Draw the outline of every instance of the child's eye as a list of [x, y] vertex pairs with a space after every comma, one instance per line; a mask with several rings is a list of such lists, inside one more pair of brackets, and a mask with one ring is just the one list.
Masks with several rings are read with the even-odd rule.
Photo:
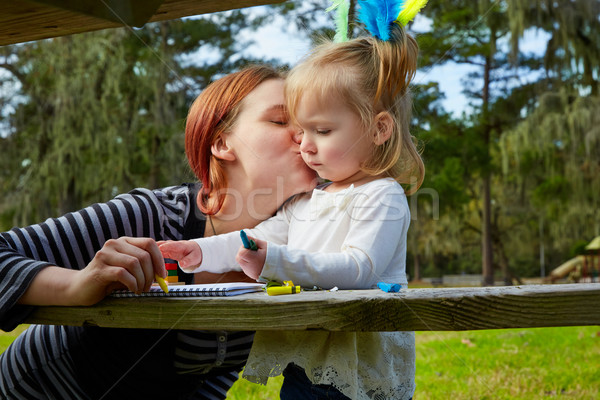
[[284, 126], [288, 125], [288, 121], [284, 120], [272, 120], [271, 123], [282, 126]]
[[325, 135], [331, 132], [331, 130], [329, 129], [316, 129], [316, 133], [320, 135]]

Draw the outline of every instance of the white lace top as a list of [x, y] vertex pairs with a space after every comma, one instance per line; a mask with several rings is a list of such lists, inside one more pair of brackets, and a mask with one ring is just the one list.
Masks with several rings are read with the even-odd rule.
[[[334, 193], [325, 192], [322, 186], [308, 194], [298, 196], [284, 206], [274, 217], [247, 231], [248, 235], [268, 241], [267, 256], [261, 277], [273, 280], [292, 280], [294, 284], [309, 287], [316, 285], [324, 288], [365, 289], [376, 287], [377, 282], [406, 284], [405, 264], [406, 254], [406, 238], [410, 217], [407, 201], [401, 186], [391, 179], [382, 179]], [[355, 332], [289, 331], [258, 331], [244, 372], [245, 379], [259, 383], [266, 383], [268, 377], [279, 375], [290, 362], [303, 368], [311, 381], [316, 384], [331, 384], [351, 399], [409, 399], [414, 393], [415, 357], [414, 332]], [[240, 245], [239, 234], [233, 233], [196, 240], [203, 252], [203, 263], [198, 269], [219, 272], [240, 268], [235, 262], [235, 256]]]

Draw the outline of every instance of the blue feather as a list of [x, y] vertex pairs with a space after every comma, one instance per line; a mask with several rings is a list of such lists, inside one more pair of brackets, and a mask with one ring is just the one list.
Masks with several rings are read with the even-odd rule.
[[398, 0], [394, 1], [390, 0], [359, 0], [358, 3], [360, 7], [358, 15], [359, 20], [363, 23], [368, 31], [374, 36], [385, 41], [389, 40], [391, 24], [395, 21], [404, 6], [405, 0]]

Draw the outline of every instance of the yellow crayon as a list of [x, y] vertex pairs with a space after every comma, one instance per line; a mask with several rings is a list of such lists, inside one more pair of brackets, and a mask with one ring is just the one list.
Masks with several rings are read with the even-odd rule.
[[270, 286], [272, 287], [267, 287], [267, 294], [272, 296], [276, 295], [293, 294], [300, 293], [302, 287], [298, 286]]
[[163, 292], [168, 293], [169, 291], [168, 287], [165, 281], [162, 277], [157, 274], [155, 274], [155, 279], [158, 283], [163, 291]]

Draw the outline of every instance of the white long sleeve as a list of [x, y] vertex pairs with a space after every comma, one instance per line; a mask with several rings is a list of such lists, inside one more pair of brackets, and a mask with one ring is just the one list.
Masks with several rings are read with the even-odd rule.
[[325, 288], [336, 286], [342, 289], [364, 289], [373, 287], [380, 281], [406, 283], [405, 269], [406, 247], [406, 238], [410, 217], [404, 193], [401, 187], [391, 180], [378, 180], [362, 186], [337, 193], [332, 193], [316, 190], [308, 201], [295, 203], [289, 230], [288, 245], [269, 243], [265, 265], [261, 275], [266, 278], [280, 281], [291, 280], [296, 284], [309, 287], [314, 285]]
[[[203, 271], [214, 273], [222, 273], [230, 271], [241, 271], [241, 268], [236, 261], [236, 255], [242, 244], [239, 231], [203, 238], [193, 239], [200, 246], [202, 253], [202, 262], [198, 267], [184, 269], [186, 272], [191, 273]], [[274, 243], [283, 244], [287, 242], [289, 226], [290, 213], [288, 208], [282, 208], [276, 215], [269, 219], [264, 221], [253, 229], [243, 229], [248, 236]], [[298, 196], [290, 201], [290, 203], [295, 203], [303, 196]]]
[[230, 233], [192, 240], [200, 246], [202, 253], [202, 261], [199, 266], [190, 268], [182, 268], [185, 272], [192, 273], [203, 271], [214, 273], [224, 273], [230, 271], [241, 271], [240, 266], [235, 262], [236, 252], [240, 245], [241, 241], [239, 232], [235, 231]]

